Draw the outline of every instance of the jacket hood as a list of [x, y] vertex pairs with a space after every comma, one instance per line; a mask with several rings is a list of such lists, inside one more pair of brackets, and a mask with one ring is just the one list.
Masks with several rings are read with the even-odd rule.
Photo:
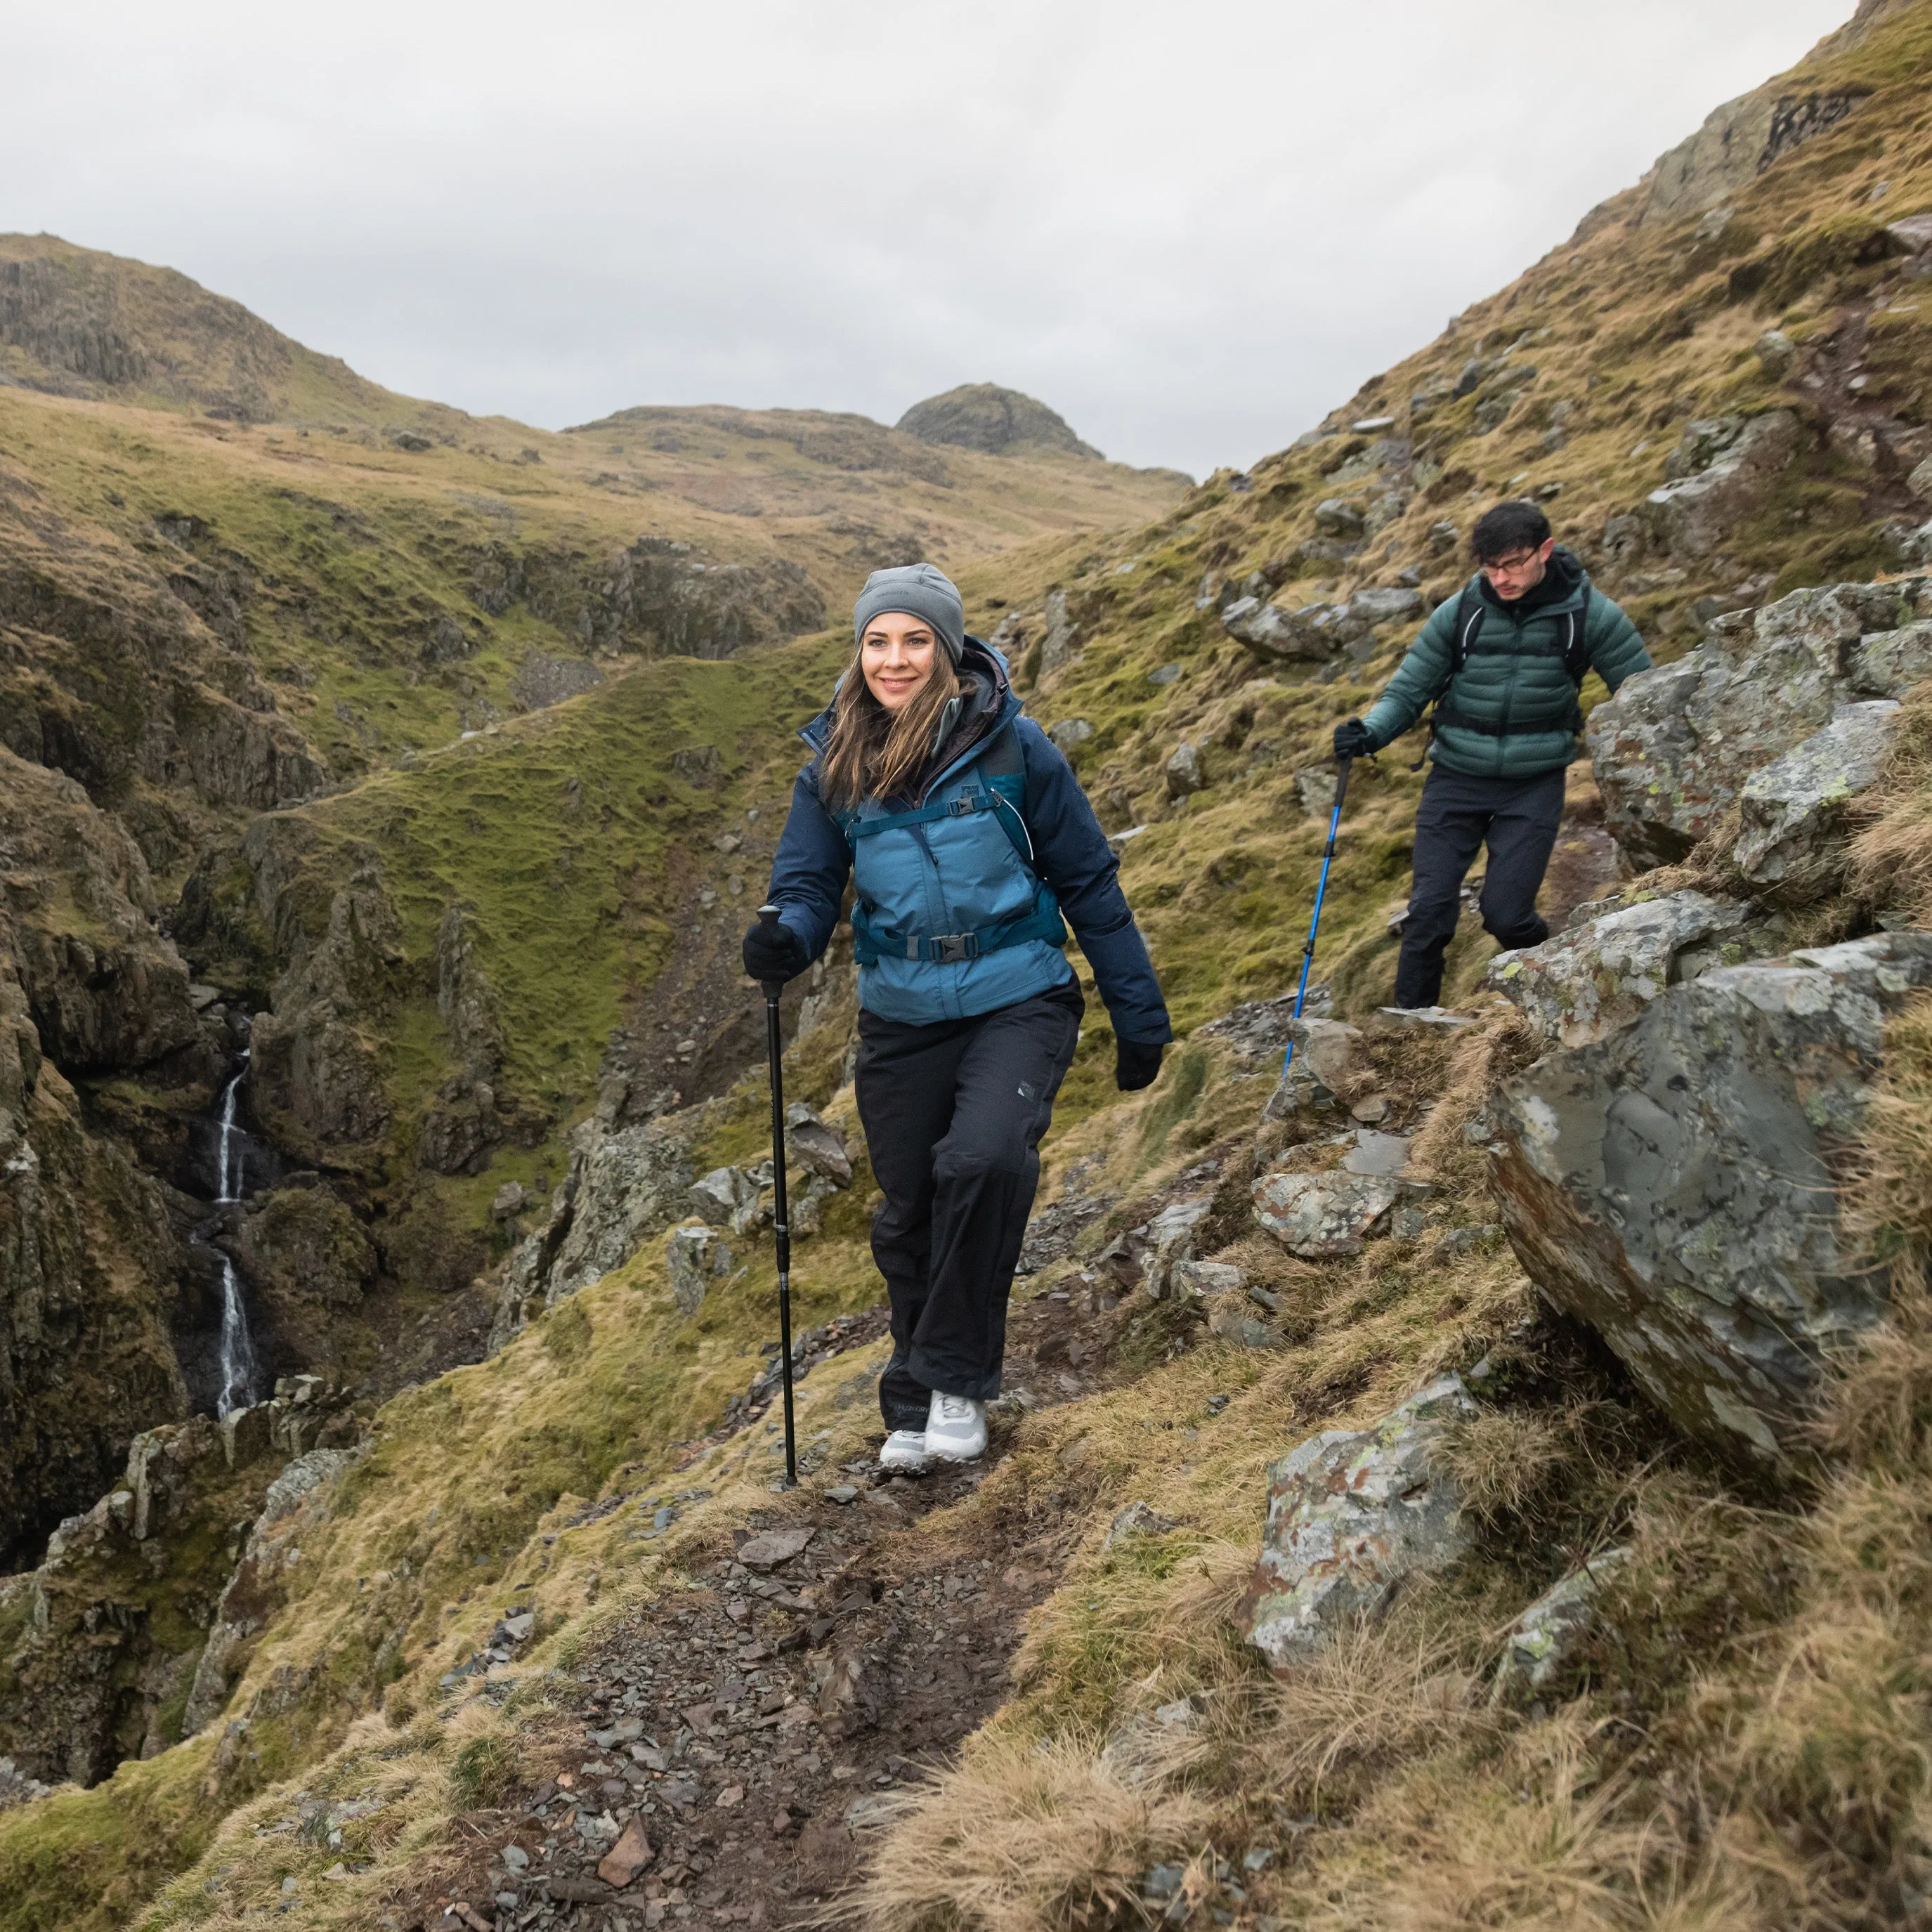
[[[952, 762], [976, 740], [1018, 714], [1024, 704], [1012, 691], [1007, 661], [997, 649], [970, 634], [964, 639], [958, 668], [962, 692], [945, 708], [935, 739], [934, 758], [928, 761], [928, 772]], [[800, 730], [800, 735], [815, 753], [822, 752], [830, 738], [838, 690], [844, 680], [842, 675], [826, 708]]]
[[1543, 579], [1519, 599], [1507, 602], [1498, 596], [1479, 571], [1474, 579], [1487, 607], [1520, 618], [1540, 613], [1563, 609], [1576, 602], [1588, 578], [1582, 562], [1567, 548], [1558, 544], [1553, 551]]

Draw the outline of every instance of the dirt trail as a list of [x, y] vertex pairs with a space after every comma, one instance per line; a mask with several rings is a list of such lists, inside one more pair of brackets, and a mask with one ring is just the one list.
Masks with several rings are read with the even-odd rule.
[[[732, 1531], [733, 1544], [688, 1566], [694, 1588], [670, 1590], [614, 1630], [571, 1672], [582, 1702], [526, 1740], [517, 1796], [460, 1820], [454, 1839], [468, 1847], [383, 1916], [396, 1932], [508, 1932], [508, 1928], [784, 1928], [812, 1919], [857, 1876], [870, 1832], [1004, 1700], [1027, 1614], [1052, 1591], [1088, 1520], [1077, 1508], [991, 1525], [976, 1516], [967, 1548], [956, 1525], [934, 1516], [970, 1496], [1007, 1453], [1011, 1428], [1001, 1425], [981, 1462], [886, 1480], [869, 1460], [853, 1461]], [[1134, 1312], [1104, 1298], [1052, 1293], [1012, 1308], [1006, 1376], [1009, 1397], [1039, 1408], [1088, 1394], [1105, 1379], [1112, 1346]], [[861, 1317], [853, 1333], [868, 1340], [880, 1324]]]

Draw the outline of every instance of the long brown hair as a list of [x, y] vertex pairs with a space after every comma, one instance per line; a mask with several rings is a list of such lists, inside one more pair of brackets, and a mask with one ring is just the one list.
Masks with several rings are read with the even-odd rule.
[[896, 714], [887, 711], [872, 693], [863, 674], [862, 645], [856, 650], [834, 698], [832, 730], [820, 760], [821, 796], [834, 811], [855, 807], [868, 796], [889, 799], [908, 795], [933, 752], [943, 711], [962, 688], [951, 657], [943, 645], [935, 645], [932, 675], [909, 703]]

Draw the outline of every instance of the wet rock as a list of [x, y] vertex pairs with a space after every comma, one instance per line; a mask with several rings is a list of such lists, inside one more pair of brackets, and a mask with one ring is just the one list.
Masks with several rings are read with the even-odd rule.
[[1628, 1023], [1666, 988], [1718, 964], [1738, 963], [1744, 956], [1735, 941], [1751, 919], [1748, 907], [1688, 890], [1620, 908], [1531, 948], [1500, 953], [1489, 968], [1485, 983], [1511, 1000], [1550, 1042], [1574, 1048], [1600, 1039]]
[[1458, 1489], [1431, 1461], [1444, 1428], [1475, 1412], [1460, 1378], [1451, 1374], [1427, 1384], [1374, 1426], [1361, 1431], [1330, 1430], [1310, 1438], [1270, 1468], [1268, 1513], [1260, 1553], [1240, 1618], [1245, 1634], [1279, 1670], [1306, 1660], [1346, 1621], [1380, 1612], [1406, 1576], [1444, 1569], [1468, 1546]]
[[843, 1136], [803, 1102], [793, 1102], [787, 1106], [785, 1139], [788, 1156], [808, 1172], [821, 1177], [840, 1189], [850, 1186], [854, 1173]]
[[1522, 1613], [1506, 1633], [1492, 1686], [1492, 1702], [1501, 1704], [1523, 1704], [1553, 1687], [1568, 1671], [1595, 1624], [1597, 1601], [1604, 1586], [1630, 1556], [1628, 1547], [1605, 1550], [1556, 1584]]
[[1728, 424], [1694, 424], [1687, 433], [1683, 460], [1699, 466], [1652, 492], [1645, 508], [1654, 538], [1672, 556], [1686, 560], [1702, 559], [1717, 550], [1743, 520], [1762, 506], [1798, 450], [1798, 420], [1790, 410], [1778, 410], [1749, 419], [1727, 435]]
[[1932, 582], [1922, 575], [1884, 585], [1847, 584], [1796, 592], [1758, 610], [1716, 619], [1703, 641], [1680, 661], [1637, 674], [1592, 713], [1587, 734], [1608, 830], [1639, 870], [1680, 860], [1737, 800], [1748, 780], [1831, 723], [1840, 706], [1864, 699], [1898, 698], [1932, 667]]
[[1849, 805], [1875, 784], [1891, 746], [1899, 705], [1881, 698], [1841, 706], [1826, 727], [1745, 781], [1740, 794], [1741, 835], [1732, 850], [1732, 862], [1744, 878], [1783, 902], [1798, 904], [1826, 896], [1842, 884], [1846, 866]]
[[1720, 968], [1664, 992], [1622, 1030], [1595, 1044], [1556, 1052], [1505, 1085], [1489, 1108], [1496, 1137], [1491, 1175], [1506, 1230], [1526, 1270], [1551, 1302], [1595, 1326], [1681, 1429], [1763, 1457], [1777, 1456], [1801, 1429], [1823, 1358], [1877, 1321], [1886, 1304], [1886, 1273], [1865, 1265], [1840, 1223], [1834, 1185], [1856, 1146], [1885, 1021], [1932, 978], [1932, 934], [1888, 934], [1758, 964]]
[[1390, 1178], [1346, 1174], [1274, 1172], [1257, 1177], [1252, 1186], [1259, 1224], [1297, 1256], [1313, 1261], [1356, 1254], [1402, 1196], [1400, 1184]]

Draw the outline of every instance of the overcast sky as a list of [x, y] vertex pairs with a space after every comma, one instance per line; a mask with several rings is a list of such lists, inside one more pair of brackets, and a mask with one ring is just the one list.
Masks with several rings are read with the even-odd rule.
[[994, 380], [1042, 397], [1112, 457], [1203, 472], [1275, 449], [1545, 250], [1719, 104], [1789, 64], [1851, 11], [1852, 0], [977, 0], [658, 1], [338, 0], [326, 7], [98, 0], [11, 11], [0, 70], [0, 224], [175, 266], [393, 388], [556, 428], [634, 404], [700, 402], [854, 410], [890, 422], [915, 400], [964, 381]]

